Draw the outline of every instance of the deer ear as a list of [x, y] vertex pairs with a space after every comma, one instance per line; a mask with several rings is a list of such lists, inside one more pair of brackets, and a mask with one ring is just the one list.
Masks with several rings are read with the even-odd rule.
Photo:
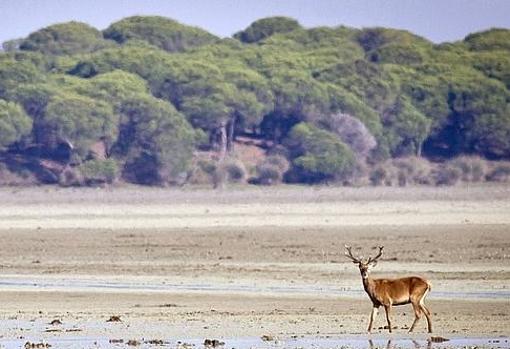
[[377, 261], [374, 261], [372, 262], [368, 265], [372, 268], [376, 266], [377, 265]]
[[360, 264], [360, 263], [356, 261], [352, 261], [353, 264]]

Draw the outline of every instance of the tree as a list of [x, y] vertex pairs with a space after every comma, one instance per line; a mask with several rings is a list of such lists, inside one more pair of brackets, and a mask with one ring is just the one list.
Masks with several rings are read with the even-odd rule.
[[20, 45], [23, 40], [24, 39], [18, 38], [20, 39], [14, 39], [6, 41], [2, 43], [2, 49], [7, 52], [14, 52], [18, 50], [19, 50]]
[[120, 70], [114, 70], [114, 71], [94, 76], [93, 78], [85, 80], [80, 80], [81, 83], [76, 85], [74, 89], [77, 93], [87, 96], [94, 99], [99, 99], [112, 105], [117, 109], [120, 107], [121, 103], [135, 96], [142, 94], [149, 94], [149, 90], [147, 82], [145, 80], [134, 74]]
[[173, 52], [180, 52], [194, 47], [212, 43], [218, 39], [215, 36], [199, 28], [184, 25], [176, 21], [164, 17], [156, 16], [133, 16], [121, 20], [110, 25], [104, 32], [104, 37], [115, 41], [121, 44], [131, 40], [142, 40], [147, 42], [166, 51]]
[[486, 52], [477, 53], [472, 60], [473, 67], [474, 67], [484, 73], [487, 77], [495, 79], [500, 81], [505, 84], [507, 90], [510, 89], [510, 56], [508, 52], [502, 51], [488, 51]]
[[385, 136], [389, 143], [391, 152], [393, 156], [415, 155], [421, 156], [423, 143], [427, 137], [429, 133], [431, 122], [427, 117], [417, 110], [411, 103], [407, 97], [403, 96], [399, 96], [393, 105], [385, 111], [382, 117], [385, 130]]
[[92, 143], [103, 140], [110, 145], [116, 138], [118, 130], [118, 116], [114, 113], [112, 108], [109, 104], [86, 97], [71, 93], [61, 93], [51, 99], [47, 106], [44, 117], [42, 121], [42, 126], [47, 130], [44, 141], [45, 146], [50, 149], [56, 147], [60, 141], [70, 142], [74, 147], [76, 153], [83, 159], [87, 157]]
[[331, 112], [331, 97], [327, 86], [315, 80], [310, 76], [305, 73], [291, 70], [280, 70], [270, 81], [271, 86], [274, 96], [274, 110], [265, 117], [261, 126], [267, 138], [270, 138], [279, 143], [288, 133], [293, 126], [302, 121], [307, 121], [311, 122], [318, 119], [323, 114]]
[[32, 121], [18, 104], [0, 99], [0, 150], [3, 150], [14, 143], [19, 141], [30, 133], [32, 126]]
[[243, 31], [234, 34], [234, 37], [245, 43], [253, 43], [258, 42], [276, 33], [285, 33], [301, 28], [301, 25], [295, 20], [291, 18], [285, 17], [270, 17], [258, 20], [254, 22], [247, 28]]
[[507, 135], [510, 127], [508, 123], [508, 104], [510, 100], [510, 95], [504, 84], [496, 80], [487, 78], [477, 71], [469, 67], [464, 67], [453, 70], [448, 70], [442, 77], [443, 83], [447, 86], [446, 97], [448, 105], [448, 113], [435, 132], [431, 134], [426, 143], [427, 153], [431, 155], [440, 155], [450, 157], [462, 154], [479, 154], [491, 158], [500, 158], [508, 156], [509, 152]]
[[178, 182], [181, 175], [186, 172], [191, 161], [192, 153], [196, 142], [197, 134], [191, 127], [183, 116], [168, 103], [153, 97], [139, 95], [122, 103], [121, 111], [120, 134], [115, 148], [117, 156], [126, 157], [126, 166], [124, 170], [124, 176], [129, 180], [144, 184], [162, 184], [170, 182]]
[[43, 80], [43, 76], [39, 70], [31, 63], [26, 61], [17, 61], [8, 56], [4, 56], [0, 55], [0, 98], [9, 99], [12, 97], [12, 92], [19, 84], [28, 83], [35, 83]]
[[293, 127], [284, 143], [289, 150], [293, 165], [291, 177], [295, 177], [298, 181], [312, 183], [324, 181], [345, 179], [353, 169], [355, 165], [354, 153], [341, 140], [331, 133], [306, 123], [300, 123]]
[[343, 142], [348, 145], [358, 158], [364, 160], [377, 145], [377, 142], [375, 138], [360, 120], [348, 114], [340, 113], [336, 113], [327, 119], [327, 128], [332, 132], [338, 135]]
[[510, 50], [510, 30], [501, 28], [493, 28], [488, 30], [470, 34], [464, 39], [465, 44], [472, 50], [478, 50], [476, 51], [487, 50]]
[[30, 34], [26, 39], [21, 42], [19, 49], [29, 51], [38, 51], [44, 54], [59, 55], [66, 55], [80, 53], [92, 52], [112, 45], [112, 43], [104, 40], [101, 32], [85, 23], [75, 22], [70, 22], [52, 25]]

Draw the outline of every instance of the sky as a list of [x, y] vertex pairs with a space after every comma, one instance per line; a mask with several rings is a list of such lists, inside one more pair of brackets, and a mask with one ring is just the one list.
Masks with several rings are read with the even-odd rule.
[[185, 24], [197, 26], [221, 37], [227, 37], [244, 28], [257, 19], [270, 16], [281, 15], [295, 18], [305, 27], [344, 25], [357, 28], [381, 26], [408, 30], [437, 43], [462, 39], [469, 33], [495, 27], [510, 28], [510, 0], [0, 0], [0, 43], [15, 38], [25, 37], [30, 33], [48, 25], [72, 20], [85, 22], [99, 29], [104, 29], [110, 24], [122, 18], [134, 15], [158, 15], [171, 18]]

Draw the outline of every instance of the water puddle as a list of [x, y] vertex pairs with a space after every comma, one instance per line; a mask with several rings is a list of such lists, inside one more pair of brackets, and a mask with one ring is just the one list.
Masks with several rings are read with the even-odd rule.
[[[132, 279], [127, 281], [118, 279], [106, 279], [70, 278], [66, 277], [56, 278], [34, 277], [29, 278], [4, 276], [0, 281], [0, 289], [10, 291], [80, 291], [103, 292], [136, 292], [140, 293], [155, 292], [183, 292], [222, 293], [275, 294], [314, 295], [354, 297], [366, 297], [365, 292], [358, 288], [341, 287], [329, 285], [314, 286], [310, 285], [285, 285], [214, 283], [173, 283], [166, 280], [142, 280]], [[456, 299], [510, 299], [510, 291], [503, 289], [493, 290], [467, 291], [463, 292], [436, 290], [430, 294], [429, 298]]]
[[370, 339], [358, 337], [348, 338], [321, 337], [317, 338], [309, 337], [286, 338], [280, 339], [247, 337], [249, 338], [229, 338], [217, 340], [208, 340], [208, 345], [204, 345], [205, 341], [196, 339], [181, 340], [147, 339], [116, 339], [81, 337], [68, 337], [64, 338], [50, 338], [43, 341], [28, 338], [20, 339], [0, 339], [0, 348], [6, 349], [31, 348], [60, 348], [64, 349], [99, 348], [111, 349], [118, 348], [157, 348], [162, 347], [180, 349], [210, 349], [214, 348], [221, 349], [252, 349], [256, 348], [265, 349], [302, 349], [306, 348], [315, 349], [347, 348], [360, 349], [371, 349], [382, 348], [387, 349], [454, 348], [477, 348], [510, 349], [510, 341], [509, 337], [491, 338], [454, 338], [448, 339], [440, 337], [420, 338], [422, 339], [400, 338], [395, 339], [379, 338]]

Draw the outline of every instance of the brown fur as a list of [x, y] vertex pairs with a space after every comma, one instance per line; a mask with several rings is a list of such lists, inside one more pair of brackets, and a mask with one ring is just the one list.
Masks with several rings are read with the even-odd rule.
[[420, 277], [414, 276], [395, 279], [374, 279], [369, 276], [369, 269], [377, 264], [377, 260], [381, 257], [382, 253], [383, 247], [379, 247], [379, 254], [374, 258], [371, 257], [365, 262], [360, 259], [353, 257], [350, 248], [346, 246], [348, 253], [345, 254], [354, 261], [358, 265], [362, 279], [363, 285], [373, 304], [373, 309], [370, 318], [368, 332], [371, 332], [374, 319], [378, 312], [379, 307], [384, 306], [389, 332], [392, 332], [392, 328], [390, 316], [392, 306], [403, 305], [411, 303], [413, 307], [415, 315], [415, 319], [409, 331], [411, 333], [423, 313], [427, 321], [428, 332], [432, 333], [431, 313], [425, 305], [424, 300], [427, 294], [431, 289], [431, 284], [425, 279]]

